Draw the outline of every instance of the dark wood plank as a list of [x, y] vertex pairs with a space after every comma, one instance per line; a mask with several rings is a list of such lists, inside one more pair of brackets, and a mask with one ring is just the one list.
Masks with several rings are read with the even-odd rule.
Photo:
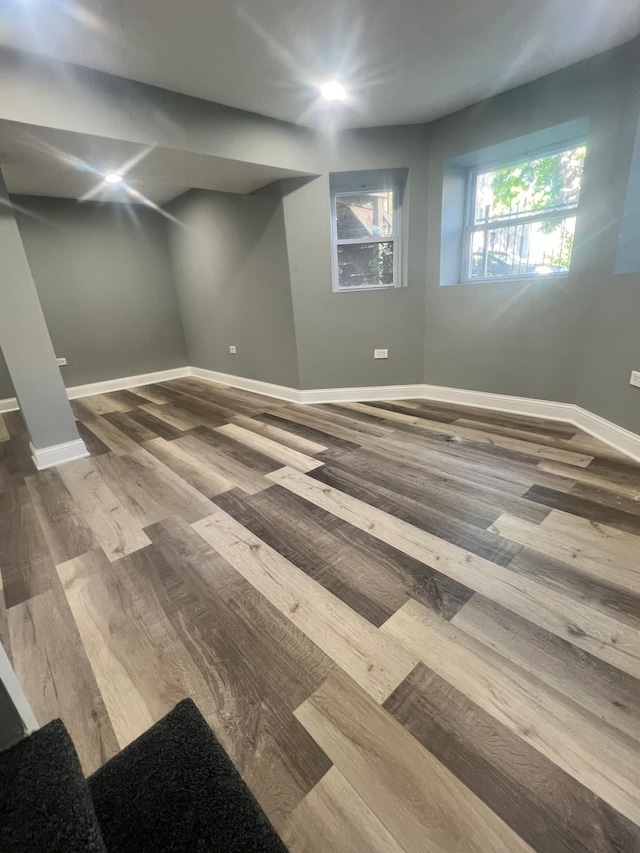
[[72, 411], [78, 421], [85, 423], [95, 419], [97, 415], [94, 410], [89, 407], [82, 399], [75, 399], [70, 401]]
[[282, 825], [287, 816], [330, 767], [328, 759], [293, 716], [293, 711], [326, 677], [333, 667], [331, 661], [301, 632], [265, 600], [195, 533], [178, 521], [173, 520], [145, 529], [155, 546], [127, 557], [131, 569], [144, 575], [152, 583], [163, 608], [216, 698], [217, 714], [212, 726], [250, 787], [276, 826]]
[[363, 483], [361, 478], [351, 472], [333, 465], [327, 465], [309, 473], [311, 477], [327, 485], [340, 490], [391, 515], [482, 557], [503, 566], [507, 566], [520, 549], [520, 546], [485, 530], [446, 515], [437, 509], [425, 506], [369, 482]]
[[[390, 607], [384, 596], [389, 593], [392, 601], [399, 600], [398, 586], [390, 586], [387, 574], [396, 578], [403, 595], [413, 598], [446, 619], [451, 619], [473, 594], [472, 590], [371, 536], [365, 532], [277, 486], [272, 486], [265, 494], [266, 500], [259, 503], [263, 518], [250, 520], [256, 524], [254, 533], [341, 598], [348, 594], [352, 608], [357, 600], [360, 613], [375, 623]], [[238, 502], [239, 495], [235, 492], [232, 499], [222, 495], [213, 501], [232, 515], [242, 514], [244, 523], [245, 504]], [[364, 574], [360, 582], [367, 591], [366, 601], [362, 601], [362, 592], [357, 592], [355, 570], [352, 566], [362, 567]], [[307, 540], [307, 524], [312, 525], [317, 537], [311, 546]], [[324, 541], [324, 559], [330, 566], [316, 565]], [[304, 522], [303, 528], [295, 526], [299, 513]], [[376, 601], [377, 612], [370, 607]], [[382, 591], [377, 587], [382, 582]]]
[[146, 401], [132, 391], [125, 389], [107, 393], [105, 397], [110, 400], [114, 401], [121, 405], [121, 411], [133, 410]]
[[183, 435], [184, 431], [173, 426], [148, 412], [138, 408], [136, 411], [130, 413], [130, 417], [135, 422], [153, 433], [152, 437], [159, 437], [169, 441], [177, 438]]
[[446, 514], [475, 526], [485, 528], [490, 526], [503, 511], [537, 524], [541, 523], [550, 511], [518, 496], [442, 473], [429, 467], [395, 460], [391, 461], [381, 452], [361, 449], [355, 452], [329, 455], [325, 453], [318, 454], [318, 458], [351, 471], [366, 481], [386, 488], [402, 496], [429, 507], [436, 507]]
[[104, 702], [61, 585], [57, 585], [49, 590], [15, 606], [8, 611], [8, 617], [14, 670], [38, 721], [42, 725], [57, 717], [61, 718], [67, 727], [79, 756], [85, 775], [95, 771], [118, 751], [119, 747]]
[[360, 444], [344, 439], [337, 437], [318, 428], [314, 428], [302, 423], [297, 422], [294, 415], [287, 416], [265, 413], [261, 413], [254, 416], [254, 419], [293, 433], [312, 441], [331, 447], [349, 450], [354, 450], [360, 447]]
[[206, 427], [200, 427], [191, 431], [192, 435], [217, 450], [222, 452], [236, 461], [260, 474], [265, 474], [282, 467], [282, 463], [275, 460], [221, 433]]
[[14, 411], [3, 414], [5, 426], [10, 437], [9, 441], [0, 442], [0, 458], [8, 475], [22, 479], [33, 474], [35, 469], [29, 444], [29, 437], [20, 411]]
[[581, 517], [593, 522], [609, 525], [633, 534], [640, 534], [640, 516], [613, 507], [609, 507], [576, 495], [556, 491], [542, 486], [534, 485], [522, 496], [528, 500]]
[[110, 452], [110, 448], [81, 421], [76, 421], [77, 428], [80, 436], [83, 440], [87, 449], [92, 457]]
[[51, 553], [40, 524], [27, 487], [21, 484], [16, 485], [4, 494], [0, 494], [0, 568], [4, 590], [5, 606], [9, 608], [51, 588], [59, 583]]
[[68, 489], [56, 469], [49, 469], [27, 478], [27, 487], [53, 559], [56, 564], [66, 561], [98, 547], [98, 543], [93, 533], [84, 520]]
[[350, 543], [334, 533], [334, 525], [332, 516], [276, 486], [250, 498], [236, 490], [219, 496], [213, 500], [256, 536], [276, 550], [291, 562], [375, 625], [379, 626], [407, 601], [408, 596], [399, 578], [377, 561], [366, 558]]
[[367, 405], [383, 410], [396, 412], [416, 417], [439, 421], [443, 423], [451, 423], [457, 418], [457, 414], [446, 412], [435, 406], [430, 406], [420, 403], [414, 406], [403, 405], [401, 401], [396, 402], [370, 401]]
[[640, 829], [537, 751], [424, 665], [420, 664], [383, 705], [412, 735], [536, 850], [546, 853], [587, 853], [640, 850]]
[[640, 500], [616, 493], [613, 484], [610, 490], [581, 483], [576, 483], [569, 491], [568, 493], [604, 506], [613, 508], [632, 515], [636, 515], [640, 516]]
[[640, 681], [577, 647], [567, 640], [554, 635], [480, 595], [476, 595], [453, 619], [453, 624], [500, 654], [605, 722], [640, 742]]
[[525, 546], [509, 565], [509, 569], [527, 576], [548, 587], [551, 595], [555, 590], [575, 600], [612, 613], [620, 621], [640, 629], [640, 597], [631, 592], [627, 592], [602, 580], [589, 576], [561, 561], [540, 553]]
[[114, 412], [103, 415], [101, 420], [106, 420], [123, 434], [137, 443], [140, 444], [158, 437], [157, 433], [148, 426], [133, 417], [133, 413]]

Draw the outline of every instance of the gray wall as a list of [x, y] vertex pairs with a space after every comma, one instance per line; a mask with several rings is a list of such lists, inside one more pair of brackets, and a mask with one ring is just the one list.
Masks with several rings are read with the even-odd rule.
[[[323, 176], [283, 196], [288, 251], [302, 388], [321, 388], [414, 383], [422, 382], [424, 337], [424, 235], [427, 228], [425, 200], [426, 188], [426, 162], [423, 129], [418, 126], [345, 133], [327, 143]], [[406, 286], [390, 290], [332, 293], [330, 229], [329, 173], [408, 167], [408, 178], [403, 203], [408, 212], [409, 230], [404, 261]], [[373, 348], [389, 348], [389, 360], [373, 360]]]
[[166, 220], [155, 212], [139, 207], [133, 208], [130, 216], [126, 205], [79, 204], [69, 200], [14, 197], [13, 202], [32, 214], [17, 214], [18, 224], [56, 354], [68, 358], [68, 366], [60, 368], [66, 387], [182, 366], [187, 363], [184, 339], [169, 261]]
[[[640, 394], [628, 384], [631, 368], [640, 368], [640, 351], [637, 321], [640, 316], [640, 276], [614, 276], [612, 271], [637, 116], [636, 91], [640, 82], [640, 52], [637, 41], [426, 126], [429, 162], [426, 305], [425, 382], [433, 384], [577, 403], [635, 431], [640, 429]], [[571, 272], [565, 280], [542, 280], [531, 283], [486, 283], [439, 287], [440, 230], [443, 166], [447, 159], [576, 118], [589, 119], [584, 180]]]
[[[181, 223], [171, 228], [171, 252], [175, 280], [188, 347], [188, 363], [193, 366], [294, 387], [299, 385], [298, 364], [282, 208], [278, 199], [253, 195], [247, 196], [194, 190], [170, 205], [169, 210]], [[229, 344], [237, 347], [237, 355], [229, 354]]]

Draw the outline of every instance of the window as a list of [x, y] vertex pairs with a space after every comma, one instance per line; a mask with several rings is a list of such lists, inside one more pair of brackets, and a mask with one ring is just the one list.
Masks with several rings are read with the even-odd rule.
[[500, 278], [513, 278], [565, 273], [569, 271], [586, 148], [575, 144], [571, 147], [544, 151], [529, 159], [469, 170], [467, 182], [467, 218], [463, 244], [462, 281], [485, 281]]
[[332, 192], [333, 290], [338, 291], [395, 287], [400, 285], [400, 252], [399, 241], [400, 221], [397, 186], [382, 188]]

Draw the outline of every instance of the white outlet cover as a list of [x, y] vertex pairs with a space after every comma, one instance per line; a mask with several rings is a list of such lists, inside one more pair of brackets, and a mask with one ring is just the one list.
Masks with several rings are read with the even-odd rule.
[[61, 357], [56, 359], [58, 366], [66, 366], [67, 364], [67, 360], [65, 357]]
[[630, 384], [634, 386], [640, 387], [640, 371], [632, 371], [630, 380]]
[[235, 345], [230, 345], [229, 347], [229, 351], [231, 354], [235, 354], [237, 353], [237, 349]]
[[384, 348], [386, 349], [374, 349], [374, 359], [385, 359], [389, 357], [388, 353], [388, 349]]

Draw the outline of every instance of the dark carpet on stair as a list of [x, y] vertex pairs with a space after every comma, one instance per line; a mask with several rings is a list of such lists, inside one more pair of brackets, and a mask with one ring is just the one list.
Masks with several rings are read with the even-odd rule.
[[224, 750], [192, 701], [184, 700], [165, 717], [89, 778], [88, 784], [106, 845], [110, 853], [157, 853], [161, 851], [223, 853], [286, 853], [286, 849]]
[[47, 853], [60, 851], [66, 853], [104, 853], [105, 849], [91, 799], [74, 746], [62, 722], [55, 720], [0, 754], [0, 852], [5, 853]]

